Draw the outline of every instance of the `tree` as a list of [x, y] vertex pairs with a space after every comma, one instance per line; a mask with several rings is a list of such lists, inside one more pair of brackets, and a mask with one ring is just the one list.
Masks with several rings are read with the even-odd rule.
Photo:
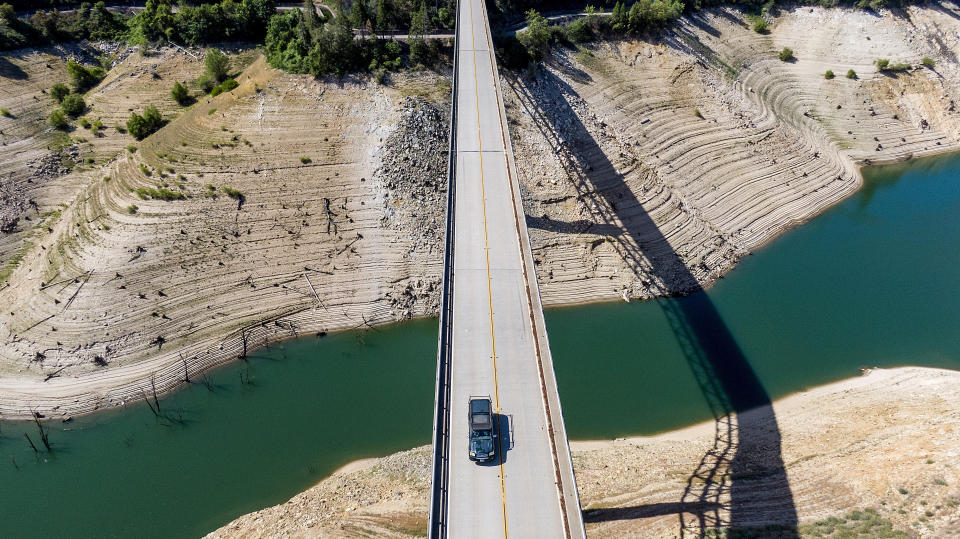
[[856, 79], [857, 77], [855, 70], [851, 69], [849, 69], [846, 75], [846, 78], [851, 79]]
[[0, 19], [7, 23], [7, 25], [11, 26], [15, 23], [16, 19], [16, 14], [14, 9], [9, 3], [0, 4]]
[[825, 79], [830, 80], [834, 78], [835, 76], [834, 72], [831, 70], [826, 70], [824, 77]]
[[531, 9], [526, 14], [527, 29], [517, 34], [517, 39], [521, 42], [534, 59], [540, 59], [546, 51], [550, 41], [550, 33], [546, 18], [535, 10]]
[[351, 25], [355, 28], [362, 29], [364, 28], [369, 17], [366, 5], [365, 0], [354, 0], [351, 8], [350, 19]]
[[409, 34], [410, 60], [411, 66], [428, 63], [428, 49], [424, 37], [428, 20], [427, 10], [424, 1], [420, 0], [419, 5], [412, 18]]
[[316, 35], [322, 27], [324, 22], [317, 13], [317, 6], [313, 4], [313, 0], [303, 0], [302, 10], [304, 14], [304, 22], [311, 35]]
[[134, 112], [126, 123], [129, 133], [138, 140], [142, 140], [162, 127], [163, 123], [162, 117], [156, 107], [150, 106], [145, 109], [143, 116]]
[[611, 17], [611, 23], [614, 31], [621, 32], [628, 30], [628, 26], [629, 24], [627, 11], [625, 5], [621, 2], [618, 1], [615, 5]]
[[390, 0], [377, 0], [374, 28], [378, 33], [384, 33], [390, 26], [392, 7]]
[[186, 106], [190, 102], [190, 98], [189, 93], [186, 87], [178, 81], [176, 81], [171, 91], [171, 96], [176, 102], [182, 106]]
[[86, 105], [81, 95], [73, 93], [64, 97], [61, 103], [61, 107], [63, 111], [72, 117], [76, 117], [83, 113], [86, 109]]
[[791, 48], [785, 46], [778, 55], [779, 59], [784, 62], [790, 62], [796, 59]]
[[62, 83], [55, 83], [50, 89], [50, 95], [58, 104], [62, 102], [64, 98], [70, 93], [70, 89], [66, 85]]
[[48, 120], [51, 126], [59, 130], [66, 130], [69, 124], [66, 117], [62, 111], [58, 109], [52, 112]]
[[205, 66], [205, 72], [207, 76], [219, 83], [227, 78], [229, 67], [229, 58], [218, 49], [207, 49], [204, 62]]

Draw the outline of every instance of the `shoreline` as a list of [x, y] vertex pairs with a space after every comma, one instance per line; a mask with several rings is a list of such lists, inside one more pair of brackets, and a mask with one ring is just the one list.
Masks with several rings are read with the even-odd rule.
[[[773, 401], [779, 425], [778, 444], [783, 444], [783, 466], [789, 479], [790, 503], [796, 506], [801, 526], [855, 509], [874, 508], [900, 528], [908, 528], [910, 520], [939, 503], [949, 507], [955, 478], [960, 478], [960, 472], [950, 459], [960, 447], [958, 439], [942, 438], [935, 446], [924, 443], [925, 435], [960, 430], [960, 407], [948, 396], [960, 394], [960, 372], [947, 369], [908, 366], [865, 370], [863, 374], [820, 386]], [[653, 511], [626, 518], [602, 519], [605, 511], [624, 516], [640, 507], [678, 503], [689, 475], [705, 452], [711, 451], [717, 423], [711, 420], [650, 436], [632, 436], [607, 440], [570, 441], [590, 536], [615, 537], [634, 534], [653, 537], [670, 537], [676, 534], [676, 513]], [[429, 444], [376, 458], [352, 461], [285, 502], [241, 516], [207, 535], [211, 537], [317, 534], [356, 525], [381, 527], [398, 518], [418, 524], [399, 536], [417, 535], [416, 529], [426, 521], [429, 495]], [[782, 515], [778, 500], [750, 499], [757, 525], [776, 524]], [[726, 463], [717, 472], [728, 485], [757, 480], [749, 477], [738, 478], [735, 462]], [[748, 426], [765, 414], [757, 409], [738, 414], [736, 421]], [[949, 510], [928, 524], [944, 531], [950, 527]], [[743, 441], [733, 451], [766, 451], [764, 443], [755, 448]], [[928, 424], [911, 422], [918, 412], [935, 419]], [[722, 511], [732, 511], [729, 500], [721, 500]], [[872, 447], [861, 455], [849, 447]], [[903, 439], [902, 429], [910, 430], [910, 444]], [[947, 480], [930, 483], [930, 473]], [[868, 477], [852, 479], [864, 470], [871, 470]], [[909, 496], [898, 493], [898, 489], [911, 491]], [[890, 448], [902, 448], [895, 456]]]
[[[103, 183], [91, 172], [63, 177], [81, 184], [46, 237], [42, 233], [0, 296], [12, 308], [0, 315], [0, 419], [29, 419], [34, 411], [56, 419], [139, 402], [143, 389], [167, 396], [191, 379], [258, 349], [293, 337], [371, 326], [432, 315], [437, 300], [440, 265], [433, 208], [441, 177], [415, 184], [410, 168], [427, 168], [434, 135], [409, 129], [442, 126], [443, 114], [403, 106], [404, 94], [443, 94], [442, 82], [399, 79], [393, 88], [352, 81], [341, 86], [276, 72], [254, 58], [233, 93], [202, 100], [140, 145], [141, 150], [110, 161], [104, 170], [118, 181]], [[917, 37], [937, 38], [886, 13], [875, 20], [857, 11], [802, 7], [778, 15], [772, 35], [760, 36], [734, 23], [743, 13], [730, 7], [703, 10], [703, 20], [719, 29], [715, 36], [684, 19], [657, 41], [628, 40], [597, 43], [588, 58], [559, 49], [534, 79], [503, 79], [542, 303], [549, 308], [565, 308], [605, 301], [650, 299], [708, 289], [746, 257], [861, 190], [865, 163], [891, 165], [957, 151], [956, 113], [944, 111], [942, 101], [960, 92], [960, 66], [936, 51], [937, 68], [888, 77], [869, 66], [876, 47], [913, 59], [931, 46]], [[265, 147], [271, 159], [183, 145], [187, 136], [211, 137], [232, 127], [259, 146], [278, 143], [290, 120], [280, 109], [308, 111], [307, 123], [346, 118], [306, 141], [311, 150]], [[139, 201], [129, 190], [152, 182], [140, 171], [164, 169], [173, 153], [196, 194], [182, 203]], [[123, 84], [141, 84], [163, 96], [169, 90], [140, 77], [142, 60], [131, 56], [90, 93], [91, 106], [112, 113]], [[167, 76], [200, 69], [198, 62], [174, 50], [149, 58]], [[550, 138], [559, 133], [569, 142], [570, 156], [591, 189], [578, 194]], [[43, 324], [61, 311], [73, 288], [60, 295], [36, 287], [73, 275], [83, 290], [66, 315]], [[247, 189], [246, 205], [201, 196], [206, 181]], [[858, 68], [858, 80], [823, 82], [823, 62]], [[672, 42], [679, 31], [699, 36], [707, 49], [690, 52]], [[263, 190], [283, 181], [291, 167], [307, 179], [296, 190]], [[778, 62], [771, 50], [796, 40], [797, 63]], [[827, 45], [848, 38], [864, 42], [864, 52], [849, 47], [839, 59]], [[935, 20], [949, 16], [927, 8], [910, 7], [909, 20]], [[110, 134], [101, 141], [109, 155], [126, 141]], [[318, 160], [314, 166], [288, 165], [308, 150]], [[716, 60], [737, 66], [737, 77], [726, 79]], [[246, 230], [225, 231], [223, 224], [243, 218]], [[125, 210], [133, 199], [143, 208], [136, 216]], [[551, 124], [537, 127], [531, 114], [541, 114]], [[694, 121], [683, 115], [695, 107], [704, 118]], [[330, 150], [328, 160], [315, 155], [313, 146]], [[849, 37], [844, 29], [872, 20]], [[159, 291], [158, 270], [171, 276]], [[652, 273], [651, 260], [668, 260]], [[817, 36], [802, 31], [816, 22]], [[683, 263], [689, 272], [679, 272], [670, 266]], [[392, 146], [398, 139], [417, 146]]]

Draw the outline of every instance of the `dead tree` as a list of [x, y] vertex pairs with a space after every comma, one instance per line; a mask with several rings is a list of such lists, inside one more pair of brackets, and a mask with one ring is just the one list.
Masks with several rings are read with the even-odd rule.
[[184, 379], [185, 383], [190, 384], [191, 382], [189, 375], [187, 363], [186, 359], [183, 356], [181, 352], [180, 357], [183, 365], [184, 371]]
[[155, 417], [159, 417], [159, 413], [153, 406], [144, 391], [141, 388], [141, 391], [142, 397], [144, 401], [148, 406]]
[[38, 429], [41, 441], [48, 452], [52, 449], [51, 448], [47, 433], [44, 428], [40, 420], [40, 415], [34, 411], [33, 415], [34, 421]]
[[25, 432], [23, 433], [29, 444], [35, 453], [39, 453], [38, 449], [32, 441], [28, 434]]

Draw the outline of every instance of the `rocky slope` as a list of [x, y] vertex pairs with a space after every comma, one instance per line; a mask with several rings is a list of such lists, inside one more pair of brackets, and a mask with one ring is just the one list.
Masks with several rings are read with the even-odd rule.
[[[778, 441], [787, 482], [778, 493], [770, 490], [770, 476], [760, 467], [753, 473], [735, 472], [736, 460], [755, 466], [768, 462], [771, 443], [723, 438], [728, 420], [736, 428], [750, 423], [755, 433], [757, 418], [773, 414], [753, 412], [656, 436], [572, 444], [575, 469], [589, 537], [700, 537], [712, 528], [733, 526], [742, 537], [951, 537], [960, 525], [960, 373], [920, 367], [870, 371], [864, 376], [791, 396], [772, 405], [780, 428], [768, 433]], [[232, 537], [421, 536], [425, 532], [429, 498], [430, 454], [428, 446], [382, 458], [354, 463], [284, 504], [242, 516], [207, 537]], [[709, 470], [702, 469], [705, 461], [713, 463]]]

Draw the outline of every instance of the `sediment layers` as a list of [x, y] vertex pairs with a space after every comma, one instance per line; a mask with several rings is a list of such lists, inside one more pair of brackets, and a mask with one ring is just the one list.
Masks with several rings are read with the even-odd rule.
[[[858, 165], [889, 162], [958, 149], [960, 117], [954, 106], [960, 87], [955, 9], [945, 5], [942, 9], [910, 8], [904, 16], [838, 9], [804, 8], [781, 12], [773, 21], [771, 34], [757, 34], [749, 28], [742, 13], [733, 9], [708, 10], [685, 18], [655, 40], [606, 43], [586, 49], [557, 51], [534, 76], [505, 74], [504, 81], [532, 239], [544, 301], [553, 305], [609, 298], [648, 298], [708, 286], [750, 251], [854, 192], [861, 184]], [[919, 68], [899, 74], [877, 72], [876, 58], [919, 65], [923, 56], [935, 59], [935, 69]], [[782, 47], [791, 47], [797, 60], [785, 63], [777, 58]], [[828, 68], [837, 75], [829, 80], [823, 75]], [[844, 76], [852, 68], [855, 78]]]

